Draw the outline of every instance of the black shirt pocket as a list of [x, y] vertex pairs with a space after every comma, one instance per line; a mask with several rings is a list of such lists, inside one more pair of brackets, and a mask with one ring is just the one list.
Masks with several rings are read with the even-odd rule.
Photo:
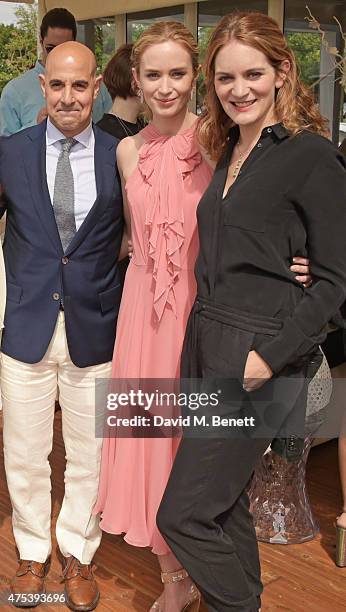
[[263, 234], [266, 230], [266, 222], [276, 203], [280, 200], [280, 196], [276, 196], [272, 191], [264, 189], [254, 189], [251, 191], [248, 189], [244, 190], [239, 188], [232, 198], [232, 189], [228, 199], [226, 196], [223, 207], [223, 225], [230, 226]]

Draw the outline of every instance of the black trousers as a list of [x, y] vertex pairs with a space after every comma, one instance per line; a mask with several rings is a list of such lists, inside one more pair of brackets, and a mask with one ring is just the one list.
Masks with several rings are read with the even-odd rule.
[[[216, 437], [212, 434], [198, 438], [183, 436], [157, 518], [158, 527], [171, 549], [200, 589], [211, 612], [224, 612], [232, 610], [239, 612], [257, 612], [260, 607], [260, 597], [262, 590], [258, 547], [246, 489], [256, 465], [269, 445], [271, 438], [243, 435], [238, 438]], [[182, 376], [188, 378], [217, 379], [228, 378], [233, 380], [233, 397], [248, 396], [242, 389], [243, 371], [248, 353], [255, 344], [259, 334], [277, 333], [271, 321], [249, 321], [247, 316], [244, 324], [236, 317], [218, 313], [208, 306], [204, 308], [197, 302], [190, 317], [184, 345], [182, 364]], [[278, 430], [289, 413], [297, 403], [305, 404], [304, 369], [294, 368], [284, 373], [294, 381], [289, 388], [291, 397], [286, 398], [285, 406], [275, 424]], [[243, 417], [246, 412], [246, 403], [239, 409], [239, 403], [226, 401], [220, 409], [223, 416]], [[273, 393], [280, 384], [280, 379], [273, 379], [264, 386], [271, 385]], [[263, 390], [253, 392], [260, 397]], [[265, 411], [265, 402], [261, 401], [261, 406]]]

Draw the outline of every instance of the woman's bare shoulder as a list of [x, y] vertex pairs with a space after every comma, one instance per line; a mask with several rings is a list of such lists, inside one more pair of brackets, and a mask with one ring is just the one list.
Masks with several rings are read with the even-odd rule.
[[142, 145], [144, 141], [139, 132], [138, 134], [122, 139], [118, 145], [117, 150], [117, 155], [118, 159], [126, 157], [125, 158], [129, 155], [133, 155], [133, 153], [139, 150]]
[[118, 145], [116, 153], [117, 159], [118, 168], [122, 173], [124, 177], [128, 176], [132, 172], [138, 161], [138, 153], [145, 140], [139, 134], [122, 139]]

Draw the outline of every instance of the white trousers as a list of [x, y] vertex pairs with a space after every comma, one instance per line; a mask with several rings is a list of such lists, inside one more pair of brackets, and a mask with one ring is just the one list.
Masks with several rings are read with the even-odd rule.
[[111, 376], [111, 362], [86, 368], [78, 368], [72, 362], [69, 355], [65, 331], [64, 314], [60, 312], [54, 334], [44, 358], [36, 364], [25, 364], [2, 353], [1, 382], [3, 409], [5, 470], [13, 509], [13, 532], [21, 559], [45, 562], [51, 551], [51, 491], [49, 455], [52, 449], [55, 402], [58, 387], [62, 418], [62, 428], [66, 454], [65, 493], [56, 528], [57, 541], [62, 554], [66, 556], [73, 555], [83, 563], [90, 563], [101, 539], [101, 532], [98, 518], [91, 514], [97, 497], [102, 439], [95, 437], [95, 378], [107, 378]]

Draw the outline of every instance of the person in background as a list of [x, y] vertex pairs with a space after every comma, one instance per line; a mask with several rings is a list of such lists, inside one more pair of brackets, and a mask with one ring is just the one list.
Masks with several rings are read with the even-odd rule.
[[143, 123], [138, 118], [142, 106], [138, 91], [132, 76], [131, 61], [132, 44], [128, 44], [120, 47], [108, 63], [103, 74], [103, 80], [111, 96], [113, 103], [112, 107], [109, 112], [104, 114], [103, 118], [97, 123], [99, 127], [114, 136], [120, 140], [126, 137], [135, 135], [143, 127]]
[[[3, 89], [0, 100], [0, 136], [9, 136], [23, 129], [39, 123], [47, 117], [47, 111], [39, 80], [39, 75], [44, 74], [47, 57], [51, 50], [62, 43], [75, 40], [77, 33], [77, 26], [74, 16], [67, 10], [63, 8], [54, 8], [46, 13], [42, 21], [40, 31], [41, 59], [37, 60], [34, 67], [18, 77], [10, 81]], [[112, 103], [111, 98], [105, 86], [101, 84], [99, 94], [94, 103], [93, 112], [93, 119], [96, 123], [110, 107]]]

